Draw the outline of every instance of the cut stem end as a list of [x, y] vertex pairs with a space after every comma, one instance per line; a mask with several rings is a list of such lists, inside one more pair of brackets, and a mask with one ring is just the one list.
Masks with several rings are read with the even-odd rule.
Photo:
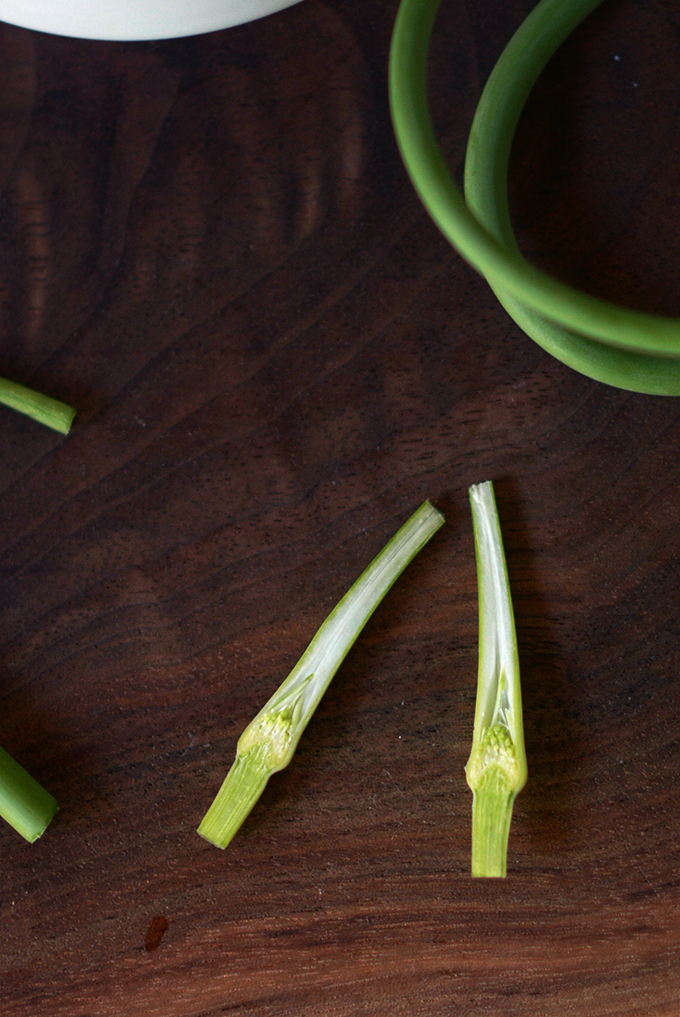
[[0, 748], [0, 815], [26, 840], [32, 843], [42, 835], [58, 810], [58, 802], [33, 777], [2, 748]]
[[273, 771], [263, 766], [262, 754], [255, 749], [242, 756], [237, 756], [217, 795], [198, 828], [198, 834], [213, 845], [222, 849], [226, 848], [260, 797]]
[[64, 435], [68, 434], [76, 412], [73, 408], [62, 402], [6, 379], [0, 379], [0, 403], [13, 409]]
[[510, 788], [506, 776], [500, 768], [494, 767], [487, 771], [474, 793], [473, 802], [471, 873], [473, 877], [505, 878], [507, 866], [507, 850], [513, 807], [516, 791]]

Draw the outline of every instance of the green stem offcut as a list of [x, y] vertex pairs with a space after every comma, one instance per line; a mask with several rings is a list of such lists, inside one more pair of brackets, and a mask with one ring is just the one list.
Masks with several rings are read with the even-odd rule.
[[469, 493], [473, 519], [479, 594], [479, 660], [478, 683], [472, 749], [466, 768], [467, 781], [473, 792], [472, 859], [472, 876], [505, 877], [506, 871], [507, 847], [514, 799], [527, 781], [527, 765], [524, 744], [519, 664], [512, 602], [498, 514], [492, 484], [488, 482], [471, 487]]
[[68, 434], [76, 412], [73, 408], [59, 401], [14, 382], [0, 378], [0, 403], [5, 405], [25, 415], [62, 434]]
[[236, 759], [213, 803], [198, 828], [198, 833], [217, 847], [225, 848], [236, 833], [262, 793], [271, 775], [287, 766], [292, 758], [300, 738], [337, 670], [368, 620], [398, 577], [444, 522], [444, 516], [426, 501], [401, 528], [340, 601], [319, 629], [305, 652], [288, 677], [246, 728], [238, 741]]
[[471, 265], [484, 275], [510, 314], [539, 344], [568, 365], [593, 378], [629, 390], [668, 395], [680, 395], [680, 320], [632, 310], [598, 299], [559, 282], [526, 261], [516, 245], [507, 208], [507, 167], [518, 118], [535, 82], [552, 55], [570, 33], [603, 0], [542, 0], [521, 26], [502, 55], [483, 93], [470, 136], [466, 166], [466, 201], [453, 179], [436, 140], [427, 99], [427, 69], [429, 42], [440, 0], [402, 0], [393, 34], [390, 61], [390, 99], [395, 132], [404, 162], [417, 192], [438, 227]]
[[0, 747], [0, 814], [23, 838], [32, 843], [43, 834], [58, 809], [58, 803], [20, 764], [18, 764], [5, 750]]

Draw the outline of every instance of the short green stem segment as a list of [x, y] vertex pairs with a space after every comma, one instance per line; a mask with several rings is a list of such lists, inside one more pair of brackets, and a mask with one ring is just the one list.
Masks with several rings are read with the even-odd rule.
[[58, 803], [20, 764], [18, 764], [5, 750], [0, 747], [0, 814], [23, 838], [32, 843], [41, 836], [58, 810]]
[[516, 794], [511, 788], [507, 779], [502, 770], [496, 767], [485, 772], [473, 794], [471, 873], [473, 877], [505, 877], [507, 864], [507, 848], [514, 801]]
[[482, 877], [505, 877], [508, 840], [514, 799], [527, 781], [527, 767], [524, 743], [519, 666], [512, 602], [500, 526], [492, 484], [487, 482], [470, 488], [478, 575], [480, 632], [479, 669], [472, 750], [466, 767], [467, 781], [473, 793], [472, 852], [471, 875]]
[[198, 829], [199, 834], [218, 847], [226, 847], [236, 834], [263, 792], [271, 772], [263, 764], [261, 756], [255, 748], [242, 755], [237, 755], [234, 763]]
[[0, 378], [0, 403], [5, 405], [25, 415], [62, 434], [68, 434], [76, 412], [73, 408], [57, 400], [37, 392], [17, 383]]
[[217, 847], [226, 848], [262, 793], [271, 774], [286, 767], [292, 758], [300, 738], [333, 677], [366, 623], [398, 577], [444, 522], [444, 517], [426, 501], [404, 525], [368, 567], [323, 623], [293, 671], [246, 728], [238, 741], [236, 759], [213, 803], [198, 828], [198, 833]]

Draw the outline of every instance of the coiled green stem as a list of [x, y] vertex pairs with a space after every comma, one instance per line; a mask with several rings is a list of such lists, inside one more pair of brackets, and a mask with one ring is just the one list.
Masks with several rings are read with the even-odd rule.
[[629, 390], [668, 395], [680, 395], [680, 320], [628, 309], [593, 297], [554, 279], [526, 261], [520, 253], [513, 234], [507, 206], [507, 168], [513, 137], [521, 111], [539, 74], [560, 44], [602, 0], [543, 0], [527, 18], [504, 51], [482, 95], [471, 133], [466, 164], [466, 201], [452, 177], [436, 140], [427, 101], [427, 66], [429, 42], [440, 0], [402, 0], [393, 35], [390, 62], [390, 98], [395, 132], [403, 159], [418, 195], [441, 231], [471, 265], [485, 276], [507, 310], [527, 333], [557, 358], [590, 377]]

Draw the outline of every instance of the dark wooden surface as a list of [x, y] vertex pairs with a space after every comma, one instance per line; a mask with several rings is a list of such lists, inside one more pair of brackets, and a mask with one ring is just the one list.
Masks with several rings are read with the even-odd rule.
[[[400, 165], [388, 118], [384, 75], [395, 0], [309, 0], [261, 22], [201, 38], [149, 44], [108, 44], [59, 39], [4, 26], [0, 30], [0, 372], [75, 403], [80, 413], [67, 441], [8, 411], [0, 410], [1, 742], [57, 796], [63, 808], [42, 841], [28, 847], [6, 825], [0, 829], [0, 1011], [8, 1017], [209, 1017], [233, 1013], [272, 1017], [446, 1017], [450, 1015], [671, 1017], [680, 1006], [680, 719], [678, 651], [678, 403], [604, 388], [560, 366], [518, 331], [481, 280], [448, 248], [422, 210]], [[675, 0], [618, 0], [606, 4], [557, 57], [530, 101], [512, 166], [513, 203], [521, 241], [533, 258], [593, 293], [680, 315], [680, 23]], [[403, 520], [428, 496], [449, 520], [383, 604], [334, 681], [288, 770], [276, 777], [228, 852], [215, 851], [193, 832], [232, 760], [238, 733], [291, 668], [326, 613]], [[473, 881], [468, 877], [471, 798], [462, 773], [470, 745], [476, 675], [476, 579], [466, 487], [495, 479], [518, 621], [530, 779], [515, 808], [507, 881]], [[446, 0], [433, 55], [432, 97], [446, 153], [459, 170], [469, 123], [484, 78], [530, 2]]]

